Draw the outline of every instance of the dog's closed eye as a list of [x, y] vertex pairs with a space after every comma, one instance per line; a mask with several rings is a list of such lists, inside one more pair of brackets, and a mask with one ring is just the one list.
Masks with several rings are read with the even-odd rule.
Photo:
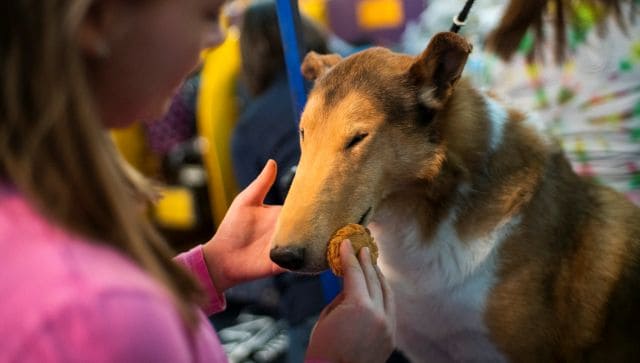
[[368, 133], [360, 133], [350, 139], [345, 148], [347, 150], [353, 147], [359, 143], [366, 137], [368, 136]]

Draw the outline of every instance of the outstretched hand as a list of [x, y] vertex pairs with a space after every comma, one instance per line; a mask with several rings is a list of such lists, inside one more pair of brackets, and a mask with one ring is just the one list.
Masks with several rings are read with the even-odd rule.
[[344, 240], [340, 246], [340, 258], [344, 274], [344, 290], [322, 312], [312, 333], [306, 356], [310, 359], [316, 359], [333, 362], [368, 363], [385, 362], [392, 352], [395, 345], [395, 307], [391, 290], [377, 267], [373, 265], [368, 247], [362, 248], [357, 259], [349, 240]]
[[260, 174], [254, 181], [235, 198], [220, 225], [214, 237], [203, 246], [205, 258], [213, 283], [220, 292], [240, 283], [276, 274], [285, 271], [272, 262], [269, 257], [270, 245], [281, 206], [263, 205], [264, 198], [275, 180], [277, 172], [277, 167], [275, 161], [269, 160]]

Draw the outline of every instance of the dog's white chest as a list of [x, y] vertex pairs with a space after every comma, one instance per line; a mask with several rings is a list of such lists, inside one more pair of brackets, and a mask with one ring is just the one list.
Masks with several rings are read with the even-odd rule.
[[484, 306], [489, 284], [485, 275], [471, 280], [463, 285], [450, 290], [433, 293], [427, 292], [419, 286], [411, 290], [409, 284], [392, 284], [397, 303], [397, 327], [399, 347], [415, 362], [500, 362], [505, 360], [491, 342], [483, 320]]
[[388, 280], [396, 298], [398, 345], [413, 362], [446, 362], [450, 361], [469, 362], [498, 362], [506, 361], [491, 342], [484, 320], [486, 299], [495, 281], [495, 261], [496, 247], [518, 221], [514, 218], [496, 228], [490, 235], [476, 241], [459, 241], [453, 225], [456, 217], [452, 214], [449, 220], [442, 223], [432, 241], [422, 241], [417, 226], [405, 218], [384, 217], [369, 225], [380, 247], [380, 268]]

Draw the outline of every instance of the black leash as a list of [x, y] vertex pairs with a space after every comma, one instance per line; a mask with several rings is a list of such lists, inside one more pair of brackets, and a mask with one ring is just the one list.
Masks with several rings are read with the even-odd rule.
[[453, 18], [453, 23], [450, 29], [451, 32], [458, 33], [461, 27], [465, 25], [468, 14], [474, 2], [474, 0], [467, 0], [462, 10], [459, 14], [459, 15]]

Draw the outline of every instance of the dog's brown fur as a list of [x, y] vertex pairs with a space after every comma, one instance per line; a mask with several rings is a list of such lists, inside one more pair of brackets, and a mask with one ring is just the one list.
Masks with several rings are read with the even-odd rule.
[[[420, 57], [396, 54], [381, 48], [367, 50], [341, 61], [310, 54], [305, 61], [306, 72], [317, 78], [301, 122], [302, 157], [293, 184], [282, 211], [273, 244], [272, 259], [302, 272], [318, 272], [328, 268], [325, 259], [326, 244], [331, 233], [346, 223], [368, 223], [380, 245], [380, 265], [397, 297], [399, 346], [416, 362], [432, 358], [411, 338], [428, 329], [429, 344], [443, 348], [449, 337], [436, 336], [428, 306], [441, 298], [443, 306], [461, 304], [440, 291], [454, 289], [495, 265], [485, 302], [469, 309], [480, 309], [486, 330], [473, 330], [472, 337], [485, 335], [501, 356], [512, 361], [629, 361], [639, 358], [640, 322], [640, 210], [618, 193], [577, 176], [557, 146], [529, 125], [523, 113], [507, 109], [501, 142], [492, 145], [492, 122], [487, 97], [459, 78], [471, 48], [464, 39], [452, 33], [437, 34]], [[440, 229], [454, 210], [455, 249], [466, 250], [487, 239], [496, 243], [487, 260], [478, 262], [473, 269], [423, 266], [415, 257], [429, 254], [441, 237]], [[447, 280], [448, 275], [414, 275], [425, 269], [460, 271], [460, 280]], [[467, 360], [450, 351], [442, 356], [453, 360]], [[412, 228], [406, 231], [390, 222], [407, 222]], [[411, 312], [419, 312], [424, 304], [425, 316], [414, 317]], [[302, 257], [291, 265], [292, 250]], [[442, 282], [447, 289], [426, 286]], [[421, 286], [404, 286], [414, 282]]]

